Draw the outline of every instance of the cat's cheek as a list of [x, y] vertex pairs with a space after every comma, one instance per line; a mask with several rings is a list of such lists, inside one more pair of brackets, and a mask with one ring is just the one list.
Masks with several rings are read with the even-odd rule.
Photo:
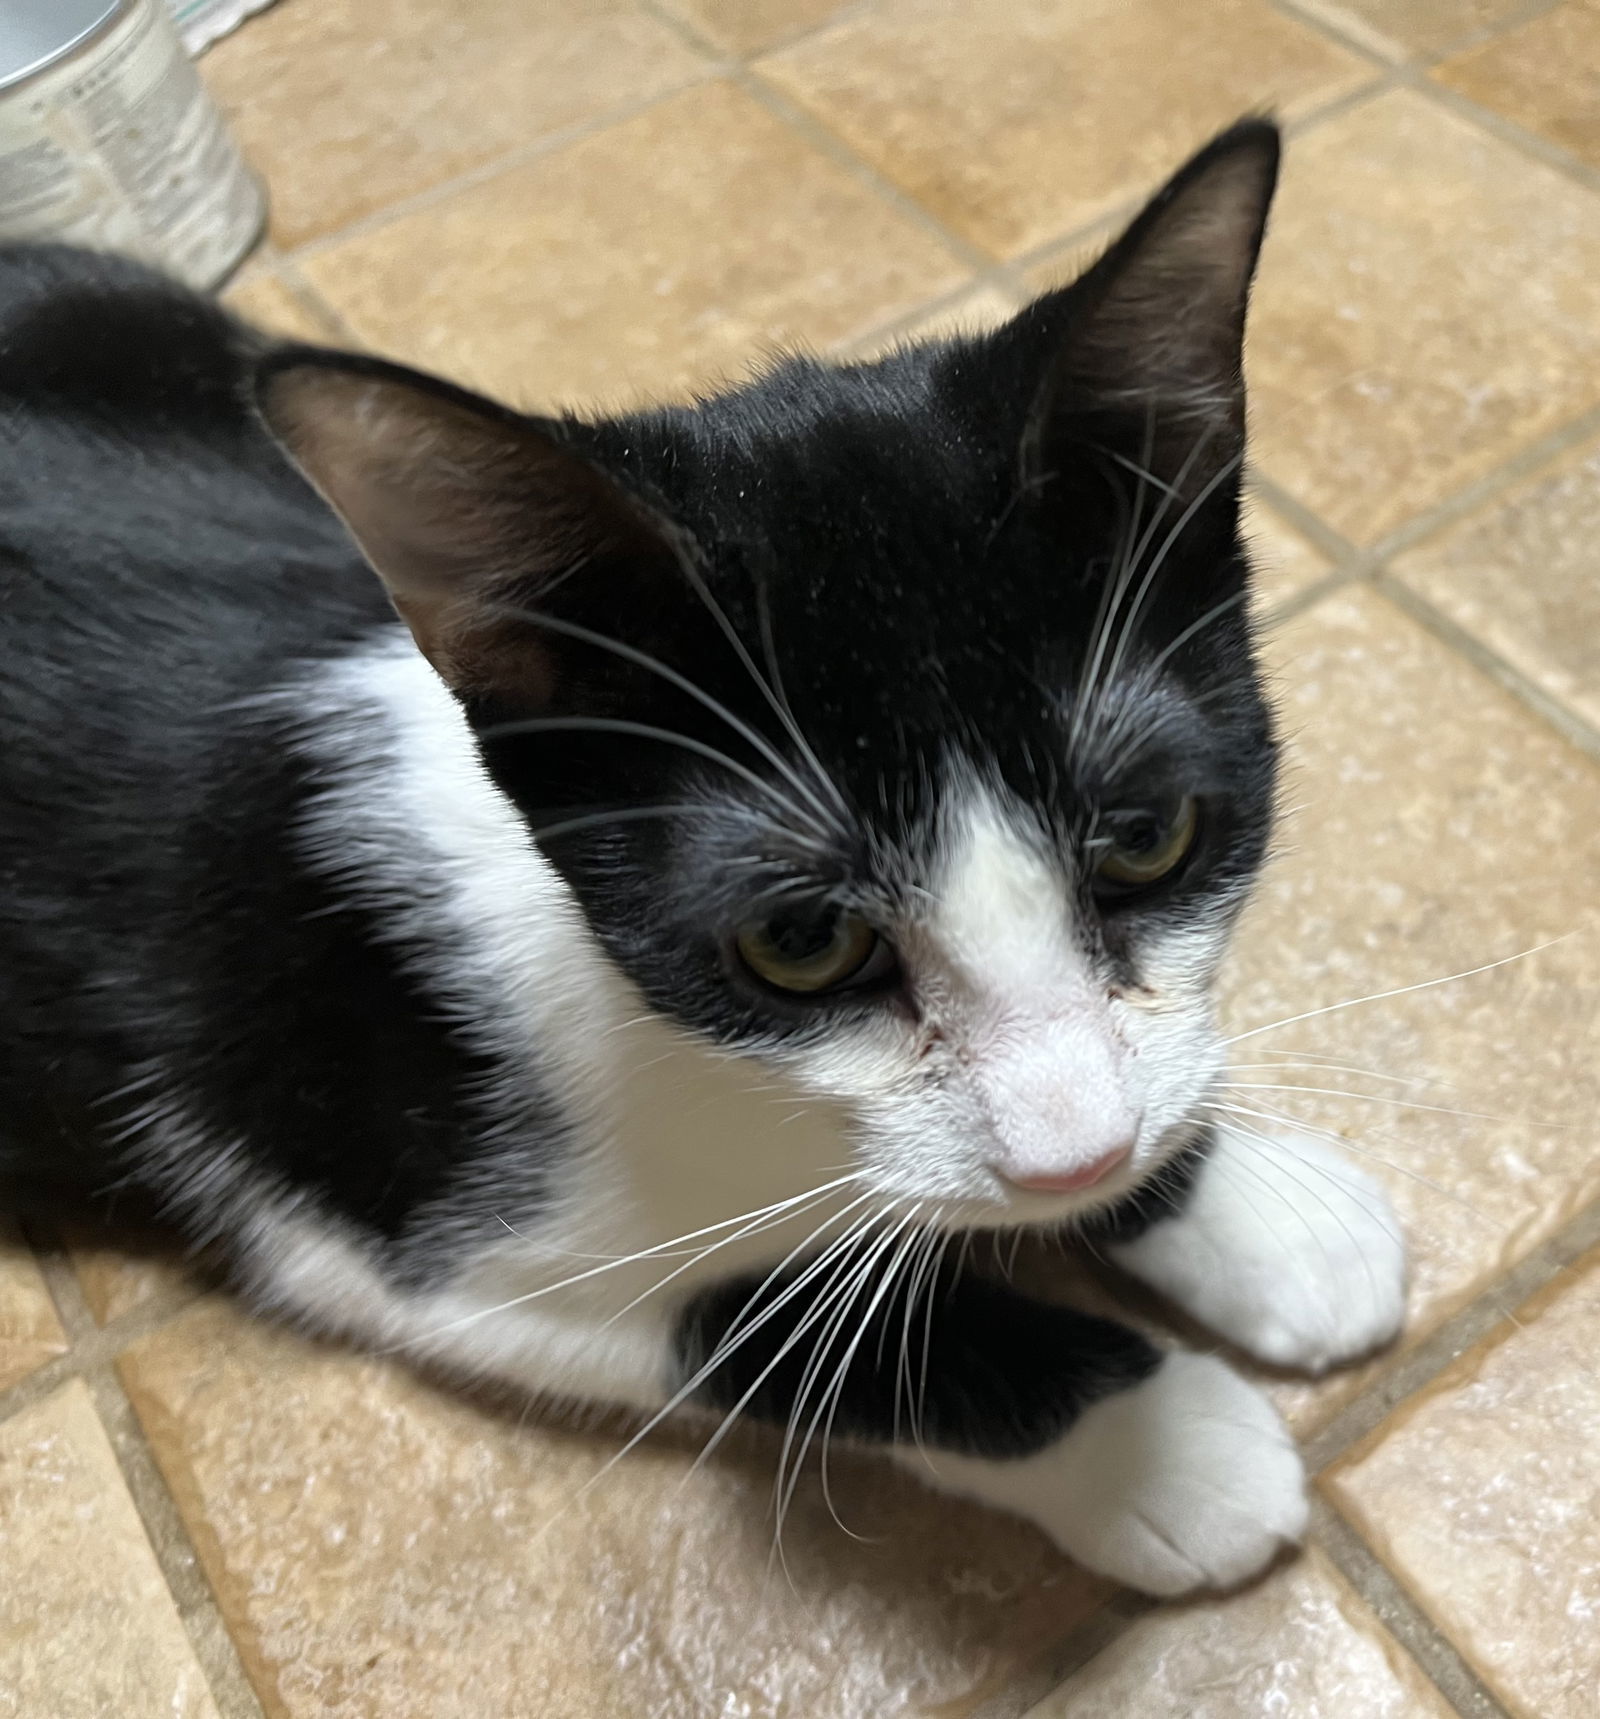
[[1283, 1548], [1304, 1536], [1308, 1512], [1303, 1464], [1286, 1428], [1266, 1397], [1213, 1357], [1169, 1354], [1148, 1378], [1085, 1409], [1062, 1438], [1034, 1455], [1012, 1460], [986, 1460], [936, 1451], [897, 1450], [898, 1459], [939, 1486], [1035, 1521], [1063, 1551], [1085, 1567], [1152, 1595], [1170, 1596], [1202, 1588], [1230, 1588], [1260, 1572]]

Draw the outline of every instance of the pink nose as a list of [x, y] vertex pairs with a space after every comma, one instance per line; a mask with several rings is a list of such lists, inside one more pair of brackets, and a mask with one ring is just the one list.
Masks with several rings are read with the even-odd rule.
[[1084, 1190], [1099, 1183], [1124, 1163], [1130, 1155], [1131, 1147], [1120, 1147], [1088, 1164], [1069, 1172], [1008, 1178], [1014, 1186], [1029, 1192], [1047, 1194], [1070, 1193]]

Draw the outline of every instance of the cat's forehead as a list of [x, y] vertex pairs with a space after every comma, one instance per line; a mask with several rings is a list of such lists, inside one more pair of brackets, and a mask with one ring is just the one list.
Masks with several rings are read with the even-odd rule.
[[1021, 992], [1050, 981], [1073, 950], [1070, 909], [1076, 870], [1066, 850], [1050, 841], [1044, 821], [1023, 800], [963, 768], [948, 782], [939, 818], [939, 839], [930, 857], [930, 882], [918, 916], [925, 940], [954, 977], [978, 989], [1000, 987]]

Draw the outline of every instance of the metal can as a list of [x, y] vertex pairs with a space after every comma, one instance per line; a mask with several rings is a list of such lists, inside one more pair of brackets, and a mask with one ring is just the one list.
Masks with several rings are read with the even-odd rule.
[[5, 0], [0, 7], [0, 238], [50, 239], [134, 255], [199, 288], [211, 288], [227, 277], [261, 235], [266, 201], [180, 43], [172, 20], [159, 0]]

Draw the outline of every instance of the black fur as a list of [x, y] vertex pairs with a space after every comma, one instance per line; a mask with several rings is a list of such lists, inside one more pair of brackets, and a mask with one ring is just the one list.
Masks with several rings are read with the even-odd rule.
[[684, 1312], [677, 1333], [677, 1362], [685, 1380], [706, 1368], [723, 1340], [747, 1323], [754, 1331], [711, 1368], [696, 1400], [778, 1426], [790, 1425], [800, 1404], [800, 1433], [813, 1415], [827, 1414], [833, 1434], [876, 1443], [913, 1440], [974, 1456], [1003, 1459], [1029, 1455], [1058, 1440], [1085, 1407], [1150, 1376], [1162, 1358], [1155, 1345], [1117, 1322], [1034, 1301], [1005, 1286], [973, 1275], [944, 1272], [913, 1294], [898, 1280], [878, 1299], [882, 1277], [875, 1277], [847, 1297], [837, 1328], [831, 1318], [808, 1337], [804, 1324], [812, 1305], [803, 1295], [784, 1301], [795, 1273], [770, 1281], [763, 1274], [724, 1283], [698, 1297]]
[[[285, 741], [286, 716], [249, 705], [302, 666], [399, 627], [382, 592], [340, 528], [252, 418], [244, 383], [261, 343], [209, 304], [128, 264], [59, 250], [0, 249], [0, 611], [6, 662], [0, 678], [0, 1019], [0, 1202], [29, 1209], [91, 1202], [130, 1212], [172, 1193], [147, 1181], [136, 1120], [174, 1079], [218, 1152], [237, 1140], [270, 1183], [310, 1192], [334, 1214], [391, 1238], [480, 1150], [471, 1112], [484, 1069], [392, 934], [304, 865], [289, 838], [314, 783]], [[186, 1211], [190, 1232], [205, 1233], [206, 1214]]]
[[[345, 436], [337, 390], [377, 390], [395, 435], [361, 480], [387, 484], [376, 518], [414, 497], [422, 565], [394, 571], [396, 598], [460, 695], [491, 773], [566, 880], [599, 940], [657, 1010], [723, 1043], [795, 1055], [838, 1012], [917, 1007], [898, 977], [802, 1005], [755, 984], [729, 957], [729, 925], [775, 896], [903, 912], [937, 838], [940, 780], [958, 758], [1037, 808], [1074, 866], [1106, 821], [1193, 793], [1205, 806], [1199, 844], [1168, 884], [1132, 902], [1085, 895], [1081, 918], [1123, 983], [1138, 984], [1140, 931], [1240, 900], [1267, 843], [1276, 751], [1252, 656], [1238, 520], [1238, 334], [1277, 147], [1269, 127], [1245, 126], [1192, 164], [1099, 267], [995, 334], [911, 348], [869, 365], [790, 360], [728, 396], [596, 424], [528, 419], [376, 360], [269, 346], [207, 303], [125, 263], [52, 249], [0, 248], [0, 1127], [0, 1206], [154, 1202], [190, 1236], [234, 1241], [250, 1212], [206, 1194], [231, 1167], [361, 1237], [396, 1276], [414, 1276], [446, 1218], [492, 1228], [502, 1209], [463, 1193], [507, 1146], [502, 1088], [515, 1085], [519, 1198], [537, 1200], [540, 1164], [561, 1150], [564, 1121], [530, 1069], [504, 1067], [472, 1024], [494, 1001], [450, 993], [447, 940], [405, 930], [307, 855], [305, 817], [323, 787], [285, 696], [308, 671], [401, 632], [347, 533], [266, 434], [251, 399], [315, 473], [323, 425]], [[931, 1435], [981, 1454], [1015, 1454], [1055, 1435], [1087, 1400], [1145, 1376], [1156, 1352], [1122, 1329], [968, 1281], [939, 1291], [926, 1414]], [[1117, 354], [1171, 351], [1172, 308], [1125, 289], [1145, 246], [1186, 242], [1190, 186], [1238, 161], [1252, 174], [1234, 274], [1202, 330], [1223, 355], [1211, 373], [1122, 374]], [[1164, 560], [1112, 689], [1138, 742], [1074, 749], [1073, 702], [1130, 515], [1163, 506]], [[718, 618], [775, 676], [839, 801], [799, 819], [785, 772], [811, 768]], [[866, 1363], [871, 1337], [844, 1382], [842, 1430], [888, 1437], [894, 1380]], [[702, 1295], [682, 1317], [677, 1360], [692, 1367], [751, 1295], [742, 1280]], [[712, 1402], [736, 1402], [789, 1326], [780, 1321], [706, 1387]], [[152, 1161], [150, 1134], [177, 1092], [189, 1131], [184, 1162]], [[755, 1392], [754, 1411], [784, 1419], [799, 1358]], [[686, 676], [741, 723], [744, 737], [638, 654]], [[453, 555], [477, 583], [428, 607]], [[612, 813], [688, 805], [701, 813], [603, 823]], [[413, 455], [444, 446], [448, 479]], [[648, 723], [702, 749], [645, 738]]]

